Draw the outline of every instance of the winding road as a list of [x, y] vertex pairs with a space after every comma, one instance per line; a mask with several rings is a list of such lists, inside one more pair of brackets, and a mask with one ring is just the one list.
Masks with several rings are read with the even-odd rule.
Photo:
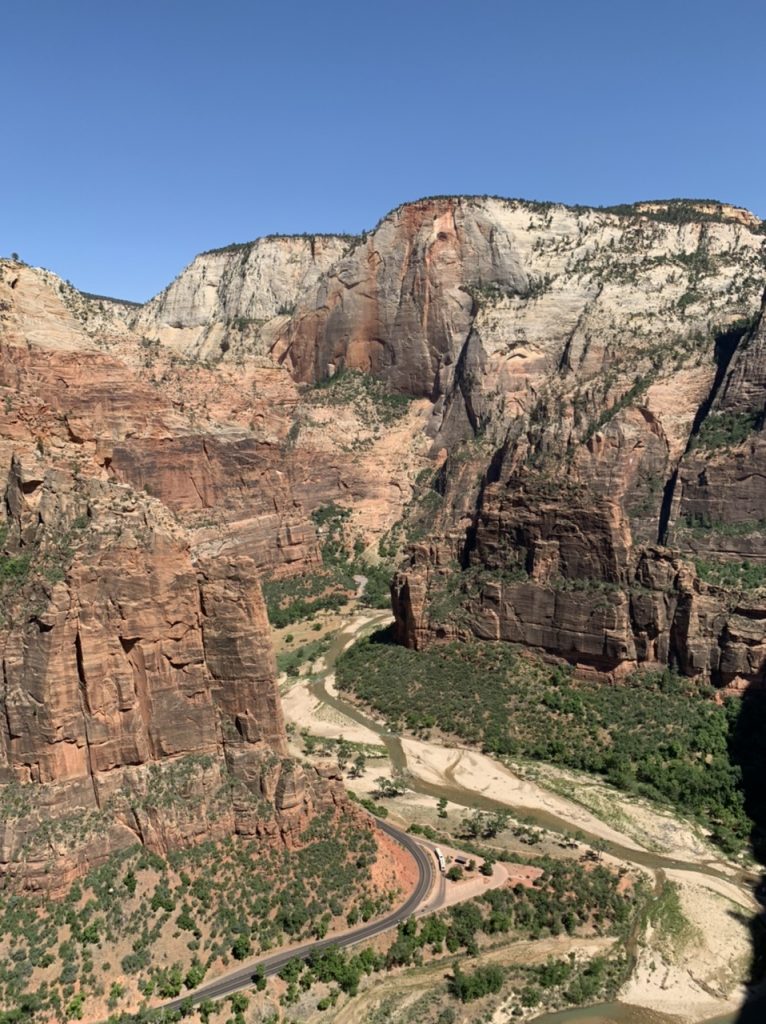
[[363, 924], [357, 928], [251, 960], [225, 975], [221, 976], [186, 995], [163, 1004], [158, 1008], [179, 1009], [182, 1004], [197, 1003], [209, 999], [218, 999], [250, 986], [256, 968], [261, 968], [266, 976], [277, 974], [289, 961], [295, 958], [305, 960], [312, 954], [332, 946], [346, 947], [374, 937], [397, 925], [411, 916], [419, 909], [430, 893], [436, 874], [433, 859], [423, 846], [410, 835], [381, 819], [376, 819], [377, 826], [407, 850], [415, 859], [419, 874], [418, 882], [407, 900], [398, 908], [375, 920]]

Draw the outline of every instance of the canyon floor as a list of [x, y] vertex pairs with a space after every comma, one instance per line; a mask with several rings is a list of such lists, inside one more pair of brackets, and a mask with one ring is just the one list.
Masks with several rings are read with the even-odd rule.
[[[643, 800], [633, 799], [590, 776], [537, 763], [506, 765], [475, 750], [439, 739], [398, 738], [342, 696], [335, 687], [332, 661], [359, 637], [386, 622], [386, 613], [360, 612], [349, 607], [349, 615], [327, 615], [320, 636], [332, 636], [331, 652], [303, 668], [297, 677], [281, 677], [282, 697], [294, 754], [305, 757], [306, 736], [318, 738], [310, 757], [320, 761], [332, 755], [342, 739], [367, 753], [365, 773], [346, 783], [361, 798], [376, 797], [397, 824], [451, 831], [472, 807], [506, 806], [512, 817], [508, 828], [490, 842], [499, 850], [530, 851], [559, 857], [595, 856], [610, 864], [644, 872], [660, 894], [667, 883], [673, 883], [681, 904], [678, 919], [650, 921], [637, 944], [635, 967], [616, 1004], [595, 1008], [587, 1019], [577, 1010], [551, 1016], [551, 1021], [629, 1021], [633, 1024], [697, 1024], [735, 1011], [742, 1003], [750, 953], [748, 921], [756, 909], [749, 866], [728, 861], [707, 840], [699, 827]], [[329, 1016], [308, 1014], [306, 1020], [408, 1021], [418, 1019], [423, 1003], [445, 994], [444, 964], [416, 968], [374, 984]], [[553, 949], [591, 956], [606, 944], [559, 937], [530, 943], [505, 943], [502, 948], [482, 952], [477, 961], [545, 958]], [[378, 796], [380, 777], [393, 777], [405, 771], [407, 792], [389, 799]], [[481, 1018], [497, 1024], [512, 1019], [510, 1002], [496, 1001]], [[285, 650], [287, 630], [275, 631], [276, 651]], [[308, 639], [291, 626], [292, 646]], [[470, 1015], [461, 1006], [455, 1020], [478, 1020]], [[525, 1020], [538, 1019], [539, 1009], [525, 1011]], [[440, 814], [436, 803], [440, 796], [448, 801]]]

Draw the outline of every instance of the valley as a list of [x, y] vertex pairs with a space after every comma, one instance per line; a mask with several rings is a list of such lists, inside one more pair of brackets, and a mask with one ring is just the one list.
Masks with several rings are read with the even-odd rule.
[[[487, 843], [496, 856], [501, 850], [558, 858], [582, 858], [583, 851], [594, 850], [607, 863], [644, 872], [654, 882], [658, 905], [662, 906], [662, 882], [678, 886], [682, 908], [694, 908], [691, 922], [680, 914], [679, 934], [669, 937], [657, 926], [640, 944], [633, 975], [621, 995], [625, 1002], [583, 1012], [569, 1010], [542, 1016], [526, 1011], [525, 1019], [546, 1022], [592, 1021], [661, 1024], [712, 1019], [727, 1008], [734, 1010], [741, 997], [737, 982], [750, 949], [744, 919], [755, 907], [751, 889], [756, 876], [746, 867], [726, 860], [695, 825], [646, 802], [628, 798], [586, 776], [573, 776], [530, 762], [515, 766], [516, 773], [470, 747], [457, 747], [439, 742], [401, 738], [342, 698], [334, 686], [336, 657], [358, 638], [388, 621], [385, 613], [371, 615], [361, 612], [342, 626], [333, 617], [327, 622], [335, 636], [328, 652], [312, 664], [304, 678], [290, 684], [283, 698], [288, 722], [293, 722], [296, 751], [308, 736], [336, 742], [318, 756], [327, 757], [345, 740], [373, 754], [363, 776], [349, 779], [348, 787], [360, 797], [374, 798], [398, 824], [440, 835], [463, 834], [459, 822], [477, 810], [508, 813], [511, 821]], [[375, 989], [337, 1015], [337, 1020], [377, 1019], [374, 1012], [385, 1004], [392, 1021], [415, 1019], [412, 999], [433, 991], [434, 975], [416, 970], [386, 984], [384, 997]], [[518, 944], [522, 959], [567, 954], [570, 946], [560, 939]], [[394, 797], [380, 796], [380, 776], [402, 774], [407, 781], [404, 794]], [[726, 931], [726, 946], [701, 942], [703, 934], [721, 935]], [[493, 1021], [518, 1018], [504, 1015], [502, 1007], [495, 1007]], [[500, 958], [512, 963], [515, 943]], [[741, 916], [741, 924], [727, 923], [727, 913]], [[443, 819], [436, 804], [444, 799]], [[570, 843], [576, 852], [562, 852]], [[574, 941], [570, 948], [586, 951]]]
[[[0, 913], [5, 923], [0, 970], [0, 1022], [258, 1021], [453, 1024], [520, 1020], [695, 1024], [738, 1011], [761, 980], [758, 886], [766, 845], [763, 744], [766, 619], [764, 496], [766, 344], [766, 229], [757, 216], [723, 203], [682, 199], [602, 209], [479, 196], [435, 196], [397, 207], [360, 236], [273, 236], [201, 253], [158, 296], [141, 306], [87, 293], [14, 257], [0, 260], [0, 648], [3, 714], [0, 718]], [[436, 846], [447, 856], [446, 875], [434, 871]]]

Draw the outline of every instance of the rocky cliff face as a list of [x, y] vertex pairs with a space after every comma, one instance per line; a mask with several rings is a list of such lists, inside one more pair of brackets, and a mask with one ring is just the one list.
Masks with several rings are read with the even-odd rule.
[[629, 528], [618, 503], [600, 498], [581, 486], [559, 484], [531, 475], [522, 479], [514, 477], [487, 485], [470, 539], [460, 551], [466, 563], [463, 567], [451, 554], [421, 545], [414, 550], [410, 566], [395, 577], [393, 591], [399, 641], [421, 648], [441, 639], [475, 636], [487, 640], [512, 642], [569, 660], [582, 671], [618, 677], [640, 665], [655, 667], [673, 664], [686, 674], [703, 676], [733, 689], [762, 680], [766, 657], [766, 594], [705, 583], [686, 554], [656, 545], [631, 545]]
[[[51, 275], [5, 263], [0, 282], [0, 455], [6, 468], [0, 570], [0, 658], [3, 668], [0, 768], [3, 812], [0, 828], [0, 874], [18, 876], [27, 884], [62, 891], [67, 882], [116, 850], [141, 841], [158, 850], [236, 833], [293, 844], [316, 810], [345, 805], [341, 788], [289, 762], [266, 612], [259, 584], [259, 566], [317, 557], [314, 527], [273, 465], [248, 478], [261, 503], [250, 507], [250, 532], [233, 524], [226, 550], [207, 550], [184, 523], [183, 481], [193, 480], [206, 442], [227, 472], [237, 473], [238, 432], [221, 427], [203, 443], [183, 407], [111, 352], [139, 345], [118, 312], [78, 296]], [[232, 498], [222, 489], [204, 500], [207, 512]]]
[[111, 852], [140, 840], [162, 851], [187, 842], [239, 832], [293, 841], [317, 806], [330, 806], [341, 797], [320, 779], [306, 780], [301, 769], [288, 761], [267, 619], [254, 564], [244, 556], [196, 559], [178, 528], [155, 502], [113, 482], [74, 478], [57, 468], [26, 468], [22, 460], [14, 459], [6, 496], [11, 519], [4, 573], [2, 646], [4, 715], [0, 729], [0, 763], [5, 784], [0, 873], [23, 872], [26, 883], [59, 885]]
[[0, 260], [0, 462], [6, 474], [0, 635], [5, 715], [0, 730], [4, 809], [0, 867], [36, 883], [69, 878], [95, 859], [138, 838], [162, 849], [209, 834], [269, 834], [289, 843], [312, 810], [341, 799], [330, 782], [305, 777], [284, 758], [284, 739], [259, 575], [309, 572], [321, 558], [312, 512], [334, 503], [347, 509], [349, 540], [373, 558], [410, 552], [393, 585], [394, 609], [401, 642], [417, 646], [468, 635], [523, 644], [614, 677], [639, 664], [676, 666], [733, 688], [763, 681], [766, 641], [763, 488], [765, 227], [749, 213], [719, 204], [671, 202], [599, 211], [478, 197], [443, 197], [405, 205], [360, 238], [270, 239], [201, 255], [163, 293], [142, 308], [81, 294], [51, 273]]
[[344, 236], [270, 237], [201, 254], [179, 276], [170, 286], [143, 307], [132, 319], [134, 330], [150, 339], [156, 339], [185, 355], [203, 359], [220, 357], [224, 353], [240, 354], [244, 351], [263, 353], [268, 345], [260, 338], [269, 321], [290, 315], [297, 301], [342, 254], [350, 241]]
[[[734, 689], [763, 682], [766, 651], [762, 494], [763, 356], [764, 323], [754, 295], [743, 310], [741, 288], [716, 289], [694, 297], [707, 321], [693, 333], [670, 317], [663, 322], [669, 340], [660, 347], [646, 331], [646, 307], [621, 318], [588, 338], [589, 369], [582, 356], [572, 363], [574, 333], [558, 350], [534, 386], [527, 378], [499, 450], [484, 459], [484, 473], [465, 532], [452, 533], [450, 544], [416, 546], [409, 566], [394, 582], [394, 605], [401, 641], [420, 647], [444, 636], [469, 635], [516, 642], [564, 657], [583, 668], [620, 674], [638, 664], [671, 665]], [[657, 255], [637, 260], [654, 281], [652, 303], [669, 285], [656, 279]], [[620, 324], [625, 331], [621, 353], [609, 340]], [[748, 273], [761, 286], [765, 275], [757, 263]]]
[[578, 415], [597, 418], [624, 389], [623, 376], [654, 375], [667, 360], [679, 365], [691, 351], [703, 347], [713, 325], [753, 314], [762, 291], [763, 239], [757, 218], [721, 207], [714, 212], [670, 206], [662, 212], [609, 212], [477, 197], [445, 198], [412, 203], [393, 212], [323, 275], [279, 333], [272, 352], [300, 380], [321, 379], [341, 367], [357, 368], [381, 376], [402, 392], [432, 398], [446, 440], [529, 414], [544, 390], [555, 404], [578, 395]]
[[637, 663], [674, 664], [736, 688], [762, 676], [761, 596], [758, 587], [727, 587], [709, 566], [695, 568], [689, 557], [700, 548], [702, 526], [727, 540], [706, 538], [729, 558], [761, 550], [758, 465], [763, 402], [759, 350], [762, 328], [752, 332], [764, 285], [764, 239], [761, 223], [743, 210], [699, 204], [657, 204], [621, 211], [575, 210], [496, 200], [444, 198], [417, 203], [394, 212], [326, 274], [280, 334], [272, 352], [301, 380], [320, 379], [348, 366], [372, 372], [408, 393], [428, 396], [434, 405], [427, 432], [451, 453], [437, 490], [441, 504], [431, 541], [414, 547], [410, 566], [394, 583], [394, 607], [402, 642], [418, 645], [461, 632], [523, 643], [602, 671], [625, 671]]

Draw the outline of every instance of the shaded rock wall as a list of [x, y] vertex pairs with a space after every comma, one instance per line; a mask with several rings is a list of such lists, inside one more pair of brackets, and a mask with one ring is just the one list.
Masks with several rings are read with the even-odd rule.
[[[431, 544], [414, 548], [409, 567], [396, 577], [392, 591], [399, 641], [418, 648], [450, 636], [474, 636], [517, 643], [566, 659], [582, 668], [618, 675], [642, 664], [653, 667], [671, 664], [733, 690], [766, 685], [766, 588], [758, 584], [758, 566], [764, 563], [763, 413], [766, 396], [761, 382], [765, 323], [762, 314], [753, 328], [741, 327], [719, 339], [718, 366], [707, 377], [708, 387], [698, 389], [696, 410], [687, 395], [688, 440], [674, 451], [650, 403], [668, 400], [661, 391], [618, 410], [604, 426], [559, 453], [512, 433], [486, 472], [472, 523], [449, 557]], [[724, 585], [702, 579], [693, 561], [695, 556], [704, 575], [714, 582], [729, 565], [742, 565], [742, 582]], [[669, 548], [648, 543], [667, 509]]]

